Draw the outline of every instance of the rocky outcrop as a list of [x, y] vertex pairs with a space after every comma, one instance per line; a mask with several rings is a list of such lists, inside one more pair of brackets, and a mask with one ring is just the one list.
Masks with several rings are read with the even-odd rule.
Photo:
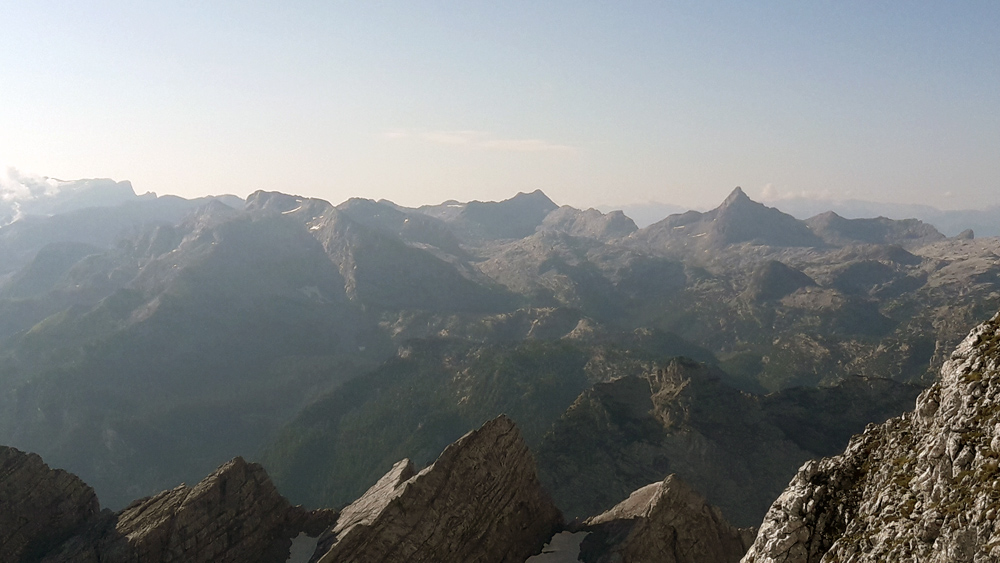
[[638, 230], [634, 222], [620, 211], [613, 211], [606, 214], [591, 208], [584, 211], [578, 210], [569, 206], [563, 206], [548, 214], [538, 229], [563, 232], [573, 236], [590, 238], [607, 241], [625, 237]]
[[973, 330], [942, 367], [940, 380], [918, 397], [915, 410], [878, 426], [870, 425], [863, 434], [855, 437], [842, 455], [806, 463], [769, 510], [755, 542], [743, 561], [747, 563], [782, 563], [908, 561], [927, 563], [961, 562], [976, 563], [1000, 560], [1000, 528], [997, 521], [1000, 505], [1000, 314]]
[[654, 247], [688, 251], [692, 250], [717, 249], [729, 245], [743, 243], [781, 247], [824, 247], [824, 241], [814, 234], [805, 223], [774, 208], [767, 207], [748, 198], [738, 186], [719, 207], [703, 213], [695, 211], [670, 216], [636, 233], [635, 237], [646, 242]]
[[49, 468], [38, 455], [25, 453], [10, 447], [0, 446], [0, 561], [17, 561], [36, 558], [86, 526], [99, 513], [99, 504], [93, 489], [77, 477], [63, 470]]
[[847, 219], [831, 211], [807, 219], [805, 222], [813, 232], [830, 244], [841, 245], [862, 243], [873, 244], [898, 244], [910, 247], [915, 247], [946, 238], [933, 226], [916, 219], [894, 220], [883, 217], [867, 219]]
[[536, 479], [534, 462], [517, 429], [509, 418], [501, 415], [447, 447], [435, 463], [416, 474], [409, 460], [401, 461], [360, 498], [343, 510], [336, 524], [321, 540], [313, 561], [332, 563], [465, 561], [519, 563], [538, 551], [560, 524], [561, 516]]
[[793, 389], [761, 397], [738, 391], [727, 384], [727, 376], [717, 368], [678, 358], [642, 377], [627, 376], [605, 383], [598, 383], [583, 393], [553, 426], [536, 451], [542, 482], [568, 518], [586, 517], [607, 509], [636, 489], [674, 472], [725, 512], [730, 521], [740, 526], [757, 525], [798, 467], [808, 459], [840, 452], [853, 434], [862, 430], [870, 422], [881, 422], [909, 408], [920, 388], [887, 380], [852, 379], [832, 388]]
[[634, 492], [624, 501], [605, 513], [588, 519], [582, 528], [591, 532], [582, 542], [579, 560], [587, 563], [736, 563], [746, 551], [753, 538], [754, 529], [737, 529], [727, 523], [717, 507], [712, 506], [674, 475], [670, 475], [664, 481], [648, 485]]
[[[241, 458], [235, 458], [193, 487], [182, 486], [135, 502], [118, 514], [113, 543], [127, 543], [129, 555], [121, 561], [248, 562], [277, 562], [286, 560], [292, 539], [304, 529], [317, 536], [333, 517], [330, 513], [307, 513], [300, 508], [293, 507], [277, 491], [260, 465], [247, 463]], [[116, 551], [127, 551], [120, 546]]]
[[776, 260], [769, 260], [756, 269], [751, 276], [746, 289], [744, 293], [751, 299], [757, 301], [775, 301], [800, 289], [816, 286], [816, 282], [802, 272]]
[[107, 511], [100, 512], [97, 499], [92, 489], [75, 476], [64, 471], [49, 469], [37, 455], [23, 453], [11, 448], [0, 449], [0, 561], [42, 561], [47, 563], [234, 562], [281, 563], [287, 559], [292, 539], [301, 532], [316, 536], [336, 519], [336, 512], [325, 510], [308, 512], [300, 507], [293, 507], [277, 491], [261, 466], [236, 457], [193, 487], [181, 486], [135, 502], [117, 514]]

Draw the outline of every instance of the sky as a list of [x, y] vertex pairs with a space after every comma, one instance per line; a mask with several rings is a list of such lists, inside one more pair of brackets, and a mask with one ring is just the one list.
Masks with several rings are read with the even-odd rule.
[[136, 191], [186, 196], [275, 190], [341, 202], [350, 197], [385, 198], [404, 205], [503, 198], [540, 188], [558, 203], [581, 207], [654, 201], [701, 209], [717, 206], [736, 185], [758, 200], [804, 197], [927, 204], [946, 209], [1000, 205], [1000, 2], [882, 0], [717, 2], [463, 1], [189, 1], [153, 2], [0, 0], [0, 166], [63, 180], [98, 177], [132, 181]]

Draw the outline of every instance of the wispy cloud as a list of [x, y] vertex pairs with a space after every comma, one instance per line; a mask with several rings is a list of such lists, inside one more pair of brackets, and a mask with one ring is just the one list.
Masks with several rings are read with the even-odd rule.
[[820, 190], [794, 190], [778, 188], [771, 183], [766, 183], [760, 191], [760, 198], [764, 201], [777, 201], [799, 199], [828, 200], [841, 199], [845, 197], [851, 197], [852, 193], [849, 189], [841, 192], [835, 192], [828, 189]]
[[540, 139], [498, 139], [488, 141], [481, 143], [481, 147], [493, 150], [531, 152], [560, 152], [575, 151], [576, 148], [568, 145], [551, 143]]
[[484, 150], [508, 152], [572, 152], [577, 150], [575, 146], [553, 143], [545, 140], [529, 138], [517, 139], [497, 138], [488, 132], [472, 130], [455, 130], [421, 131], [395, 129], [384, 132], [384, 137], [391, 140], [406, 139], [415, 139], [438, 144], [462, 146]]
[[53, 197], [59, 193], [61, 181], [24, 173], [11, 166], [2, 166], [0, 170], [0, 201], [8, 202], [19, 201], [25, 201], [47, 197]]

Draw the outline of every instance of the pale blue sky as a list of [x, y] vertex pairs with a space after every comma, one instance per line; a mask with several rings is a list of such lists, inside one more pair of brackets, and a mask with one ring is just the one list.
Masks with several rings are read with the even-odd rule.
[[540, 188], [556, 201], [582, 207], [649, 200], [698, 207], [714, 206], [738, 184], [754, 197], [794, 194], [928, 204], [948, 208], [1000, 204], [1000, 2], [892, 2], [888, 1], [690, 2], [61, 2], [0, 0], [0, 164], [57, 178], [106, 177], [131, 180], [138, 190], [189, 196], [271, 189], [341, 201], [352, 196], [386, 198], [409, 205], [453, 199], [498, 199]]

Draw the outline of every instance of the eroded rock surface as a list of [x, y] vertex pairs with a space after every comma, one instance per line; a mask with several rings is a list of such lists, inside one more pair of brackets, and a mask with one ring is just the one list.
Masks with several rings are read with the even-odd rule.
[[509, 418], [501, 416], [466, 435], [445, 449], [435, 463], [416, 474], [409, 460], [401, 461], [360, 498], [342, 511], [337, 523], [321, 541], [314, 560], [323, 563], [348, 562], [356, 563], [379, 562], [462, 561], [520, 563], [540, 549], [561, 523], [561, 516], [537, 480], [534, 462], [517, 429]]
[[118, 514], [113, 543], [127, 542], [129, 549], [116, 550], [129, 553], [122, 561], [247, 562], [276, 562], [286, 560], [292, 539], [303, 529], [312, 528], [312, 535], [318, 534], [334, 515], [319, 513], [310, 514], [299, 508], [292, 507], [277, 491], [261, 466], [236, 458], [221, 467], [194, 487], [181, 486], [135, 502]]
[[580, 560], [589, 563], [737, 563], [752, 542], [754, 529], [738, 529], [728, 524], [717, 507], [712, 506], [674, 475], [670, 475], [662, 482], [650, 484], [634, 492], [626, 499], [608, 511], [585, 521], [583, 529], [591, 532], [582, 542]]
[[964, 562], [981, 563], [1000, 560], [1000, 527], [996, 524], [1000, 503], [1000, 314], [974, 329], [942, 367], [940, 380], [918, 397], [915, 410], [877, 426], [871, 424], [862, 435], [856, 436], [842, 455], [806, 463], [769, 510], [756, 541], [742, 561], [749, 563], [784, 563], [906, 561], [926, 563]]
[[637, 489], [674, 472], [724, 511], [729, 521], [739, 526], [757, 526], [775, 498], [783, 491], [791, 477], [805, 460], [842, 452], [852, 435], [863, 430], [868, 422], [881, 422], [910, 408], [921, 389], [887, 380], [852, 378], [834, 387], [819, 389], [793, 389], [763, 397], [740, 392], [726, 384], [726, 375], [716, 368], [677, 358], [665, 366], [640, 377], [628, 376], [594, 386], [580, 395], [543, 440], [537, 453], [541, 479], [568, 519], [588, 517], [608, 509]]
[[99, 511], [99, 504], [93, 489], [74, 475], [62, 470], [49, 468], [38, 455], [26, 453], [10, 447], [0, 446], [0, 561], [18, 561], [24, 558], [33, 558], [60, 543], [86, 525]]
[[336, 519], [336, 512], [325, 510], [308, 512], [300, 507], [293, 507], [277, 491], [261, 466], [237, 458], [227, 463], [193, 487], [181, 486], [134, 502], [117, 514], [107, 510], [101, 512], [94, 491], [75, 476], [64, 471], [49, 469], [38, 456], [3, 447], [0, 451], [0, 561], [43, 561], [47, 563], [234, 562], [282, 563], [287, 559], [292, 538], [303, 531], [316, 536]]

